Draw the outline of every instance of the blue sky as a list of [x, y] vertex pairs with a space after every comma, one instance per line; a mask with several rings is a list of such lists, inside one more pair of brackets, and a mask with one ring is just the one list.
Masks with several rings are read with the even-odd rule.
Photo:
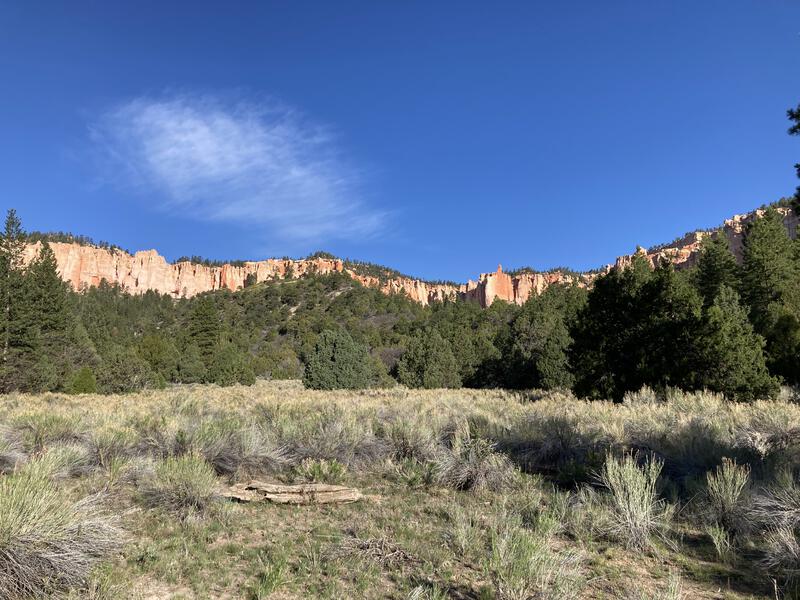
[[502, 263], [507, 266], [594, 268], [642, 245], [666, 242], [689, 230], [719, 224], [724, 218], [792, 193], [795, 183], [792, 165], [800, 159], [800, 143], [787, 135], [786, 109], [800, 102], [800, 2], [772, 0], [682, 1], [643, 2], [184, 2], [3, 2], [0, 9], [0, 205], [17, 207], [27, 229], [72, 231], [135, 249], [156, 248], [170, 259], [193, 253], [217, 259], [301, 256], [318, 249], [383, 264], [426, 278], [465, 280]]

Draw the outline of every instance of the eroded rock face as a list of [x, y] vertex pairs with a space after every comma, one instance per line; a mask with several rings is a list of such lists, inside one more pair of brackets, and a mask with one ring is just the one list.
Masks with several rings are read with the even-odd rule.
[[[647, 251], [640, 248], [637, 252], [642, 253], [654, 267], [665, 259], [670, 260], [677, 268], [690, 267], [696, 264], [702, 240], [713, 233], [706, 231], [696, 231], [687, 234], [675, 242]], [[720, 232], [727, 238], [732, 251], [737, 260], [741, 263], [743, 256], [743, 245], [744, 235], [747, 225], [764, 214], [763, 208], [748, 213], [734, 216], [724, 222]], [[796, 239], [798, 228], [798, 216], [790, 208], [780, 207], [776, 209], [782, 216], [784, 223], [791, 238]], [[619, 269], [630, 264], [633, 255], [626, 255], [617, 258], [614, 266]]]
[[[61, 277], [77, 290], [99, 285], [102, 280], [120, 285], [127, 293], [140, 294], [150, 290], [176, 297], [190, 297], [204, 292], [223, 289], [242, 289], [248, 276], [254, 276], [257, 282], [316, 274], [345, 272], [364, 285], [375, 288], [386, 294], [404, 293], [420, 304], [427, 305], [431, 303], [462, 298], [475, 301], [485, 308], [499, 300], [518, 305], [524, 304], [532, 295], [541, 294], [548, 286], [558, 283], [575, 283], [582, 286], [589, 286], [597, 274], [575, 274], [559, 271], [540, 273], [525, 271], [511, 275], [503, 272], [501, 265], [495, 272], [481, 274], [478, 280], [459, 285], [431, 283], [412, 278], [389, 276], [381, 278], [361, 274], [348, 267], [339, 259], [317, 258], [296, 260], [276, 259], [246, 262], [242, 265], [209, 266], [188, 262], [170, 263], [154, 250], [140, 251], [132, 255], [123, 251], [71, 243], [51, 242]], [[650, 251], [641, 250], [653, 266], [667, 257], [678, 267], [691, 266], [696, 262], [701, 240], [710, 233], [698, 230], [673, 243]], [[738, 260], [742, 257], [744, 231], [748, 223], [764, 214], [762, 209], [743, 215], [737, 215], [725, 221], [722, 230]], [[791, 237], [797, 237], [798, 217], [790, 208], [779, 208]], [[608, 264], [605, 269], [620, 268], [630, 264], [632, 254], [617, 258], [613, 266]], [[38, 254], [39, 242], [26, 246], [25, 261], [30, 261]]]
[[[286, 278], [288, 273], [295, 277], [336, 272], [346, 272], [354, 279], [366, 286], [376, 288], [386, 294], [404, 293], [420, 304], [465, 298], [475, 300], [485, 307], [499, 299], [516, 304], [522, 304], [533, 294], [539, 294], [549, 285], [555, 282], [572, 281], [575, 277], [558, 272], [542, 274], [536, 273], [523, 273], [513, 276], [503, 273], [500, 266], [497, 272], [482, 274], [477, 282], [459, 285], [431, 283], [416, 279], [403, 277], [381, 278], [360, 274], [344, 265], [343, 261], [337, 259], [317, 258], [305, 260], [275, 259], [247, 262], [240, 266], [228, 264], [213, 266], [184, 262], [172, 264], [154, 250], [140, 251], [132, 255], [123, 251], [69, 243], [51, 242], [60, 275], [77, 290], [99, 285], [102, 280], [119, 285], [128, 293], [140, 294], [150, 290], [176, 297], [190, 297], [204, 292], [223, 289], [237, 290], [243, 288], [248, 276], [254, 275], [257, 282]], [[38, 254], [41, 243], [27, 245], [25, 259], [30, 262]]]
[[550, 285], [558, 283], [564, 284], [575, 283], [582, 286], [588, 286], [594, 277], [588, 274], [575, 275], [559, 271], [543, 273], [529, 272], [523, 272], [512, 275], [503, 272], [502, 266], [498, 265], [497, 271], [490, 273], [483, 273], [477, 282], [468, 281], [464, 296], [469, 299], [479, 302], [483, 307], [487, 307], [497, 300], [502, 300], [512, 304], [522, 305], [533, 295], [539, 295]]

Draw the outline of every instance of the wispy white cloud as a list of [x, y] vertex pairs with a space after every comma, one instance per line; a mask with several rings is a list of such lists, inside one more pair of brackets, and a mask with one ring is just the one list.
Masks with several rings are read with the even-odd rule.
[[296, 111], [274, 103], [255, 103], [204, 95], [180, 94], [171, 96], [137, 98], [109, 110], [91, 126], [91, 136], [115, 170], [115, 177], [144, 187], [155, 194], [160, 208], [199, 219], [229, 222], [264, 228], [267, 235], [295, 241], [324, 241], [336, 238], [359, 239], [379, 232], [385, 221], [386, 214], [366, 204], [361, 194], [363, 176], [343, 158], [329, 129], [311, 123]]

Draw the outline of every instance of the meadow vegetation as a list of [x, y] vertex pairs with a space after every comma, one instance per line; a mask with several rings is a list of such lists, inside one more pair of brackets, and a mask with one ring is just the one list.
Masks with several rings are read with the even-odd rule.
[[[800, 410], [787, 388], [779, 400], [733, 403], [716, 394], [673, 391], [661, 399], [648, 389], [626, 395], [624, 402], [582, 401], [563, 391], [425, 390], [311, 391], [298, 382], [260, 382], [252, 386], [183, 386], [124, 395], [4, 395], [0, 405], [0, 598], [53, 597], [121, 598], [305, 598], [309, 597], [543, 599], [580, 598], [760, 598], [795, 597], [800, 569], [800, 488], [795, 481], [800, 459]], [[221, 496], [226, 486], [255, 478], [283, 483], [318, 482], [339, 483], [360, 489], [366, 497], [355, 504], [292, 506], [232, 503]]]

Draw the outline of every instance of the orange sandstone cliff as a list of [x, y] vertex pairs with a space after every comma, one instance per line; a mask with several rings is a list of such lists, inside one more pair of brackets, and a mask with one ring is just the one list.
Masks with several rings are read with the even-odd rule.
[[[572, 283], [589, 286], [597, 273], [575, 274], [557, 270], [543, 273], [529, 271], [507, 274], [498, 266], [497, 272], [481, 274], [477, 281], [470, 281], [464, 284], [433, 283], [389, 273], [380, 278], [360, 272], [357, 265], [351, 266], [339, 259], [330, 258], [288, 259], [272, 259], [214, 266], [185, 262], [170, 263], [154, 250], [140, 251], [132, 255], [124, 251], [74, 243], [51, 242], [61, 277], [77, 290], [97, 285], [103, 280], [118, 285], [128, 293], [139, 294], [151, 290], [178, 298], [221, 289], [237, 290], [243, 288], [248, 275], [257, 282], [284, 278], [290, 273], [295, 277], [336, 272], [344, 272], [364, 285], [375, 288], [386, 294], [403, 293], [423, 305], [445, 300], [464, 299], [475, 301], [485, 308], [498, 300], [520, 305], [533, 295], [541, 294], [548, 286], [557, 283]], [[653, 265], [666, 258], [680, 268], [694, 264], [702, 239], [712, 233], [697, 230], [672, 243], [643, 252]], [[738, 215], [726, 221], [720, 230], [728, 239], [735, 255], [741, 260], [743, 233], [746, 225], [762, 214], [762, 209], [743, 215]], [[797, 237], [798, 217], [790, 208], [779, 208], [790, 236]], [[38, 241], [26, 247], [25, 260], [29, 262], [37, 255], [40, 245]], [[632, 254], [617, 258], [614, 267], [621, 268], [630, 263]], [[613, 267], [607, 264], [605, 271]]]
[[[639, 249], [638, 252], [644, 254], [653, 266], [664, 260], [668, 260], [679, 268], [693, 266], [696, 262], [702, 240], [707, 236], [720, 234], [725, 236], [736, 259], [741, 262], [743, 254], [743, 247], [744, 233], [747, 225], [764, 214], [764, 209], [758, 209], [749, 213], [734, 216], [726, 220], [719, 229], [710, 231], [694, 231], [671, 243], [648, 250]], [[792, 240], [797, 237], [799, 217], [793, 210], [787, 207], [779, 207], [775, 209], [782, 215], [784, 224]], [[626, 255], [617, 258], [614, 267], [619, 268], [629, 264], [633, 255]]]
[[[286, 259], [274, 259], [246, 262], [241, 265], [210, 266], [188, 262], [170, 263], [154, 250], [140, 251], [132, 255], [124, 251], [74, 243], [50, 242], [61, 277], [77, 290], [99, 285], [102, 280], [118, 285], [128, 293], [140, 294], [150, 290], [176, 297], [190, 297], [203, 292], [224, 289], [235, 290], [243, 288], [248, 276], [254, 276], [256, 282], [283, 279], [290, 273], [295, 277], [336, 272], [344, 272], [367, 287], [376, 288], [385, 293], [404, 293], [417, 302], [426, 305], [432, 302], [465, 298], [477, 301], [485, 308], [497, 299], [521, 305], [533, 294], [538, 294], [553, 282], [568, 282], [581, 278], [559, 272], [547, 273], [522, 273], [513, 276], [503, 273], [500, 267], [496, 273], [483, 273], [477, 281], [459, 285], [443, 283], [432, 283], [407, 277], [388, 275], [381, 278], [360, 273], [357, 268], [348, 267], [341, 259], [313, 258], [296, 260]], [[25, 257], [26, 262], [32, 261], [39, 251], [41, 242], [26, 246]]]

